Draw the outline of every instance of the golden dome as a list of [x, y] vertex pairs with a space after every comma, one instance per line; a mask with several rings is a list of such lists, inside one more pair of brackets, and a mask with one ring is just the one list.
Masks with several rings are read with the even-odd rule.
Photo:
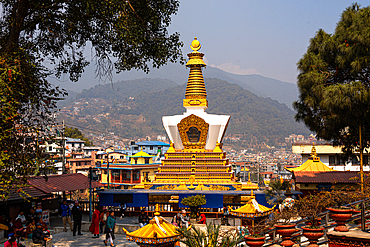
[[150, 220], [149, 224], [135, 231], [130, 233], [124, 228], [122, 228], [125, 233], [128, 240], [136, 242], [139, 245], [157, 245], [166, 243], [175, 242], [179, 240], [179, 234], [176, 229], [176, 227], [162, 217], [160, 216], [158, 203], [156, 204], [154, 218]]

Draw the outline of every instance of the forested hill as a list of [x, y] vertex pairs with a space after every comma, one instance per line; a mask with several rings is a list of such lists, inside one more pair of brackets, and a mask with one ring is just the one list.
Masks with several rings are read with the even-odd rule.
[[[269, 140], [273, 138], [277, 138], [281, 140], [292, 133], [308, 135], [309, 133], [308, 129], [301, 124], [296, 123], [294, 119], [295, 113], [284, 104], [272, 99], [259, 97], [249, 91], [244, 89], [238, 85], [229, 83], [223, 80], [211, 78], [205, 78], [209, 107], [206, 111], [213, 114], [222, 114], [231, 115], [231, 119], [228, 128], [227, 134], [233, 135], [238, 134], [248, 138], [252, 135], [260, 140]], [[137, 101], [138, 107], [144, 116], [148, 124], [152, 125], [156, 131], [163, 130], [161, 120], [162, 116], [167, 116], [177, 114], [182, 114], [185, 110], [182, 105], [182, 100], [184, 97], [185, 85], [181, 85], [176, 87], [170, 88], [154, 93], [142, 93], [137, 96]]]
[[[120, 136], [132, 138], [165, 133], [161, 120], [163, 116], [182, 114], [185, 110], [182, 106], [186, 85], [177, 85], [171, 81], [159, 79], [142, 79], [112, 84], [98, 85], [77, 95], [74, 101], [66, 105], [63, 117], [66, 121], [98, 130], [113, 132]], [[283, 138], [291, 134], [308, 134], [308, 130], [302, 125], [294, 122], [294, 112], [285, 105], [269, 98], [259, 97], [237, 85], [223, 80], [205, 78], [209, 104], [209, 108], [205, 111], [214, 114], [226, 114], [231, 115], [227, 135], [238, 135], [248, 139], [253, 135], [256, 139], [270, 143], [276, 143], [276, 141], [283, 141]]]

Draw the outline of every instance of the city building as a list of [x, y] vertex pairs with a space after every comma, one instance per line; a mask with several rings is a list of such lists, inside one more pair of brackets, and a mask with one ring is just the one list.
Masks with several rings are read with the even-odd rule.
[[108, 172], [109, 174], [109, 186], [124, 189], [129, 189], [138, 184], [142, 182], [150, 182], [154, 180], [155, 173], [158, 169], [159, 163], [155, 163], [153, 160], [153, 156], [146, 153], [142, 151], [131, 156], [130, 163], [123, 163], [117, 162], [109, 163], [109, 168], [106, 162], [98, 163], [97, 168], [101, 170], [101, 176], [100, 183], [108, 187]]
[[[330, 144], [316, 144], [315, 146], [317, 155], [320, 159], [321, 162], [333, 169], [339, 171], [360, 171], [359, 153], [352, 158], [344, 162], [341, 158], [342, 150], [340, 146], [335, 147]], [[292, 152], [296, 154], [301, 154], [302, 158], [302, 162], [306, 162], [309, 158], [311, 154], [311, 150], [312, 144], [306, 144], [294, 143], [292, 146]], [[363, 156], [364, 171], [369, 171], [369, 156], [366, 151]]]

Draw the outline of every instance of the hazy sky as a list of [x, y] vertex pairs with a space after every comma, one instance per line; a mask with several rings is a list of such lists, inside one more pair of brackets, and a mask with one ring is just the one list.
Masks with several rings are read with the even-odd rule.
[[[332, 34], [343, 10], [351, 5], [355, 1], [337, 0], [294, 0], [286, 0], [282, 1], [276, 0], [233, 0], [229, 1], [213, 0], [181, 0], [178, 14], [174, 17], [169, 32], [180, 32], [181, 38], [185, 45], [183, 50], [185, 54], [191, 51], [189, 45], [195, 36], [202, 44], [201, 52], [205, 53], [205, 60], [207, 64], [235, 74], [258, 74], [288, 82], [296, 83], [297, 71], [296, 64], [306, 51], [309, 41], [320, 28]], [[369, 2], [357, 2], [363, 7], [368, 6]]]

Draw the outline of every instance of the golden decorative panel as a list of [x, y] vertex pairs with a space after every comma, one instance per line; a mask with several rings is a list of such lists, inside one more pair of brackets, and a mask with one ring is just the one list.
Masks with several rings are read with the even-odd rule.
[[[187, 117], [181, 120], [179, 124], [177, 124], [177, 125], [180, 135], [184, 149], [204, 149], [206, 142], [207, 136], [208, 134], [209, 124], [205, 122], [205, 120], [193, 114], [192, 114]], [[200, 133], [200, 134], [198, 142], [190, 142], [187, 132], [192, 128], [194, 128], [195, 127]]]

